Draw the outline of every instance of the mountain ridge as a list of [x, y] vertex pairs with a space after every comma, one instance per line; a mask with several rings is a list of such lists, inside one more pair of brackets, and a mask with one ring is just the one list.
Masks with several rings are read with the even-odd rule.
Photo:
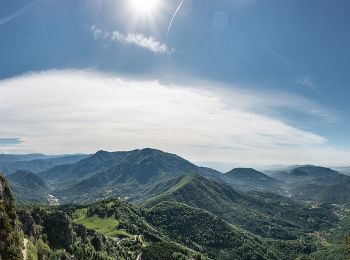
[[269, 191], [273, 190], [275, 191], [280, 190], [284, 183], [281, 181], [267, 175], [252, 168], [235, 168], [224, 174], [224, 180], [232, 185], [237, 188], [248, 190], [265, 190]]
[[28, 171], [18, 171], [14, 173], [7, 176], [7, 179], [10, 184], [13, 193], [18, 203], [22, 204], [29, 203], [48, 203], [48, 197], [51, 192], [51, 190], [47, 187], [45, 183], [40, 177], [33, 173]]

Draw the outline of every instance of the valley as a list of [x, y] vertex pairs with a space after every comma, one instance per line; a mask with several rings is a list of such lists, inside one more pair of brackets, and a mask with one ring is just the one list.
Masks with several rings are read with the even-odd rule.
[[98, 152], [67, 164], [65, 159], [51, 168], [31, 172], [33, 160], [17, 164], [24, 169], [7, 170], [5, 177], [17, 204], [16, 220], [25, 240], [29, 259], [47, 259], [39, 254], [60, 259], [153, 259], [345, 259], [349, 257], [346, 246], [350, 232], [349, 177], [331, 169], [317, 166], [299, 166], [288, 170], [263, 173], [250, 168], [237, 168], [225, 174], [213, 169], [200, 167], [176, 155], [148, 148], [124, 152]]

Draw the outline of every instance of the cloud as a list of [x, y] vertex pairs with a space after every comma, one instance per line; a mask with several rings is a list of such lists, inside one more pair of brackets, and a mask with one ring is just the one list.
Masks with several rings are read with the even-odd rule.
[[314, 84], [310, 78], [308, 77], [306, 77], [297, 81], [297, 84], [301, 86], [306, 87], [314, 91], [318, 92], [318, 90], [314, 85]]
[[16, 11], [10, 15], [5, 17], [0, 18], [0, 26], [1, 26], [5, 24], [10, 22], [30, 10], [30, 8], [38, 1], [34, 1], [20, 8]]
[[[145, 147], [152, 147], [176, 153], [196, 162], [215, 162], [223, 164], [238, 163], [249, 165], [254, 164], [303, 163], [302, 158], [309, 163], [323, 160], [325, 164], [330, 157], [337, 162], [345, 157], [344, 153], [334, 151], [328, 146], [326, 138], [310, 131], [296, 127], [266, 113], [270, 108], [278, 109], [285, 103], [279, 100], [279, 95], [273, 96], [270, 92], [268, 101], [259, 93], [243, 91], [238, 88], [224, 90], [217, 87], [211, 88], [209, 83], [189, 83], [185, 85], [171, 84], [163, 84], [157, 81], [130, 79], [89, 71], [47, 71], [45, 72], [28, 74], [0, 81], [0, 117], [1, 123], [0, 136], [20, 136], [25, 142], [7, 148], [6, 152], [42, 152], [51, 154], [85, 152], [91, 153], [100, 149], [111, 150], [126, 150]], [[301, 109], [313, 105], [300, 101], [293, 105]], [[323, 149], [327, 150], [327, 157], [323, 156]], [[294, 100], [285, 96], [282, 100]], [[293, 101], [286, 105], [292, 107]], [[201, 85], [200, 89], [194, 86]]]
[[298, 81], [298, 84], [303, 86], [312, 87], [313, 85], [312, 80], [311, 82], [310, 78], [307, 77]]
[[90, 29], [91, 29], [93, 35], [96, 40], [101, 39], [124, 44], [129, 44], [137, 46], [145, 49], [157, 54], [170, 54], [173, 50], [171, 49], [164, 43], [159, 42], [156, 38], [152, 37], [148, 37], [142, 34], [138, 33], [132, 33], [124, 34], [118, 31], [108, 32], [104, 32], [100, 29], [93, 25]]

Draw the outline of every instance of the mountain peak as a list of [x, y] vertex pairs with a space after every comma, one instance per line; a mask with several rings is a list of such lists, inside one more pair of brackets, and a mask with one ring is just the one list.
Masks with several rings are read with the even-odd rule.
[[163, 153], [163, 151], [151, 148], [144, 148], [140, 150], [142, 153], [147, 154], [162, 153]]
[[224, 180], [229, 183], [234, 187], [247, 190], [273, 190], [278, 189], [282, 182], [252, 168], [236, 168], [224, 174]]
[[235, 174], [243, 172], [246, 173], [257, 173], [261, 174], [263, 173], [259, 172], [256, 170], [252, 168], [245, 168], [241, 167], [243, 168], [235, 168], [225, 174]]
[[230, 171], [226, 173], [225, 172], [225, 176], [233, 178], [259, 178], [270, 179], [272, 178], [268, 176], [263, 173], [256, 170], [252, 168], [235, 168]]
[[110, 153], [108, 151], [100, 150], [96, 152], [93, 156], [100, 157], [104, 157], [109, 155]]
[[307, 165], [305, 166], [301, 166], [296, 168], [292, 170], [291, 175], [297, 176], [308, 177], [319, 177], [334, 176], [339, 175], [339, 172], [336, 171], [332, 169], [324, 167], [311, 165]]

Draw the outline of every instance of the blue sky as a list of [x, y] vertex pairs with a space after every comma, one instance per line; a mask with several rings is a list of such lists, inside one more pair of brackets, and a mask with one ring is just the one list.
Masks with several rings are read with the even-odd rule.
[[[350, 3], [345, 0], [284, 0], [184, 0], [168, 33], [169, 22], [181, 1], [159, 0], [158, 6], [147, 12], [138, 9], [132, 0], [97, 0], [75, 1], [68, 0], [30, 1], [5, 0], [0, 2], [0, 93], [3, 97], [0, 109], [3, 128], [0, 132], [0, 152], [44, 152], [49, 153], [90, 152], [101, 149], [116, 150], [150, 146], [177, 153], [198, 162], [223, 168], [235, 165], [255, 165], [301, 163], [314, 163], [330, 165], [346, 165], [350, 154], [349, 84], [350, 42]], [[89, 100], [103, 89], [106, 81], [113, 85], [113, 78], [123, 83], [133, 93], [125, 93], [116, 86], [110, 95], [117, 100], [128, 97], [136, 103], [128, 110], [114, 104], [99, 113], [110, 117], [103, 117], [91, 110], [87, 110], [88, 116], [78, 113], [75, 103], [101, 102], [100, 108], [107, 97], [94, 101]], [[151, 125], [149, 135], [135, 133], [133, 138], [120, 134], [121, 125], [130, 124], [136, 132], [150, 125], [141, 118], [125, 116], [136, 112], [145, 113], [145, 109], [159, 111], [152, 116], [159, 120]], [[182, 117], [175, 128], [172, 122], [178, 119], [176, 109], [167, 111], [168, 103], [182, 104], [183, 113], [191, 109], [191, 99], [197, 110], [192, 112], [203, 120], [197, 122], [191, 117]], [[78, 92], [88, 89], [91, 95], [82, 100], [69, 92], [75, 82], [90, 85], [72, 90]], [[68, 111], [57, 118], [51, 114], [34, 114], [39, 108], [61, 114], [58, 106], [64, 103]], [[90, 130], [91, 124], [108, 129], [109, 139], [104, 134]], [[53, 84], [62, 100], [52, 96], [52, 87], [44, 83], [57, 79]], [[173, 140], [165, 133], [166, 129], [182, 132]], [[140, 86], [150, 85], [154, 92], [141, 94]], [[155, 98], [143, 107], [135, 104], [143, 98]], [[199, 102], [207, 97], [211, 97], [207, 107]], [[184, 90], [189, 103], [181, 103]], [[168, 100], [160, 108], [157, 99]], [[69, 134], [76, 137], [73, 146]], [[223, 139], [217, 138], [215, 133], [222, 133]], [[251, 115], [255, 123], [247, 124]], [[216, 126], [207, 126], [205, 122], [212, 122]], [[195, 123], [203, 127], [187, 127]], [[267, 149], [266, 156], [258, 158]], [[214, 109], [216, 118], [211, 118]], [[23, 131], [15, 128], [22, 125]], [[169, 113], [158, 113], [162, 109]], [[115, 118], [116, 114], [125, 119]]]

